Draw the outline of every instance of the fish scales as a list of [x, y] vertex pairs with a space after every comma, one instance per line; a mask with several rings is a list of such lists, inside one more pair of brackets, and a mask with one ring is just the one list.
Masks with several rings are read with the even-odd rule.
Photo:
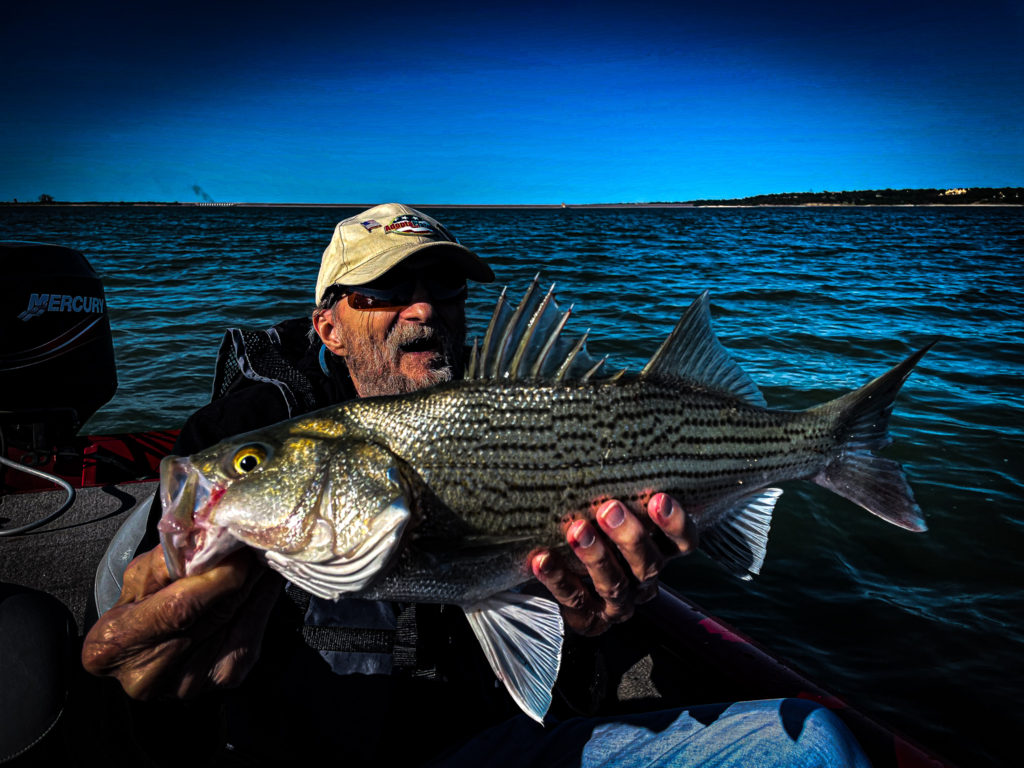
[[409, 464], [450, 508], [459, 510], [483, 530], [544, 532], [546, 541], [561, 540], [561, 524], [566, 517], [592, 513], [606, 498], [631, 498], [636, 512], [642, 498], [658, 490], [672, 492], [699, 519], [703, 507], [723, 491], [805, 477], [819, 471], [838, 439], [821, 420], [802, 414], [758, 410], [732, 399], [683, 387], [680, 382], [635, 379], [603, 384], [557, 386], [519, 382], [502, 384], [466, 382], [382, 404], [353, 403], [346, 416]]

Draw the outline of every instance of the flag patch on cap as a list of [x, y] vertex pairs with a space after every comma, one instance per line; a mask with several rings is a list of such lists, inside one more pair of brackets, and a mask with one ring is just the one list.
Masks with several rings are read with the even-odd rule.
[[416, 235], [437, 235], [437, 232], [431, 223], [415, 215], [407, 214], [396, 217], [390, 224], [385, 226], [384, 231], [389, 234]]
[[371, 219], [366, 221], [361, 222], [361, 224], [367, 231], [371, 232], [376, 229], [381, 227], [382, 225], [374, 219]]

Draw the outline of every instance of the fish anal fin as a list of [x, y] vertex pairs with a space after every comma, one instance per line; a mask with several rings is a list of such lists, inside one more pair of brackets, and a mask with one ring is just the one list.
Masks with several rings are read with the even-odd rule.
[[541, 724], [551, 704], [553, 687], [559, 671], [564, 630], [558, 603], [549, 599], [512, 592], [501, 592], [463, 609], [491, 667], [517, 704], [529, 716]]
[[732, 396], [758, 407], [766, 407], [766, 402], [758, 387], [745, 371], [736, 363], [714, 333], [711, 324], [708, 295], [706, 290], [690, 305], [677, 324], [641, 372], [641, 377], [680, 379], [687, 383]]
[[760, 573], [764, 561], [773, 510], [783, 490], [776, 488], [768, 488], [755, 491], [731, 502], [729, 508], [718, 516], [718, 521], [712, 528], [701, 532], [699, 549], [745, 581]]

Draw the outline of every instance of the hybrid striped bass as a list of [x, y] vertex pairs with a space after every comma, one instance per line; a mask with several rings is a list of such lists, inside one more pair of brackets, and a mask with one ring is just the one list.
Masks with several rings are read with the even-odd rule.
[[756, 385], [729, 356], [711, 330], [707, 293], [696, 299], [639, 375], [597, 376], [602, 367], [583, 352], [585, 336], [573, 344], [560, 335], [569, 313], [559, 313], [550, 292], [542, 298], [535, 283], [515, 310], [500, 299], [481, 349], [474, 351], [465, 379], [407, 395], [356, 400], [233, 438], [188, 458], [168, 457], [162, 465], [162, 539], [170, 570], [176, 575], [201, 573], [238, 545], [261, 550], [268, 564], [311, 593], [331, 599], [348, 597], [459, 604], [465, 611], [493, 667], [524, 711], [542, 720], [558, 667], [562, 630], [556, 603], [508, 591], [531, 578], [527, 556], [539, 546], [564, 547], [564, 527], [571, 519], [591, 518], [606, 499], [618, 498], [641, 517], [652, 494], [667, 491], [680, 501], [699, 531], [700, 549], [742, 578], [759, 572], [764, 560], [771, 517], [784, 481], [806, 479], [824, 486], [889, 522], [915, 532], [926, 528], [899, 464], [874, 453], [889, 444], [888, 421], [896, 395], [927, 347], [861, 388], [822, 405], [799, 412], [768, 409]]

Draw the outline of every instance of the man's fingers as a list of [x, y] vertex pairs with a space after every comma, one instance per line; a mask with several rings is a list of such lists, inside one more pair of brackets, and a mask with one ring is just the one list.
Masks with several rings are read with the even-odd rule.
[[[253, 559], [245, 552], [237, 553], [203, 574], [170, 581], [158, 547], [136, 559], [127, 573], [121, 601], [98, 620], [86, 636], [82, 651], [83, 666], [92, 674], [116, 676], [130, 696], [141, 699], [164, 693], [165, 681], [172, 679], [175, 669], [180, 675], [189, 658], [205, 656], [207, 664], [213, 664], [220, 655], [217, 635], [233, 620], [252, 587]], [[188, 694], [198, 689], [199, 681], [189, 679], [186, 669], [186, 678], [175, 685], [177, 694]]]
[[571, 569], [553, 552], [546, 550], [533, 555], [531, 563], [534, 574], [562, 606], [562, 613], [567, 625], [580, 634], [593, 635], [605, 631], [610, 625], [630, 618], [636, 605], [654, 598], [658, 589], [658, 575], [668, 556], [687, 553], [697, 546], [696, 528], [678, 502], [667, 494], [659, 493], [652, 496], [647, 506], [648, 517], [663, 530], [672, 546], [666, 551], [651, 535], [648, 524], [617, 500], [610, 500], [599, 508], [593, 521], [582, 519], [574, 520], [566, 530], [566, 540], [586, 571], [589, 581]]
[[628, 619], [633, 614], [633, 597], [634, 585], [630, 576], [624, 571], [613, 549], [589, 520], [576, 520], [567, 529], [567, 538], [571, 547], [586, 568], [593, 584], [594, 591], [604, 604], [602, 610], [604, 618], [612, 624]]
[[558, 555], [546, 549], [531, 558], [531, 566], [535, 576], [561, 605], [563, 618], [567, 626], [575, 632], [582, 635], [597, 635], [608, 627], [602, 616], [602, 606], [592, 591], [577, 574], [572, 571]]
[[590, 593], [584, 586], [582, 580], [567, 567], [559, 556], [546, 550], [532, 557], [531, 564], [534, 574], [538, 579], [559, 603], [571, 610], [583, 611], [592, 607], [592, 601]]
[[122, 592], [114, 606], [118, 606], [136, 601], [163, 588], [173, 581], [168, 571], [161, 546], [157, 546], [151, 550], [134, 558], [127, 567], [124, 574]]
[[674, 544], [679, 553], [686, 554], [696, 548], [698, 542], [697, 531], [691, 520], [677, 501], [669, 495], [662, 493], [657, 493], [648, 501], [648, 515], [655, 522]]
[[214, 625], [212, 634], [198, 642], [181, 669], [176, 697], [182, 699], [192, 698], [209, 688], [231, 688], [240, 684], [257, 661], [261, 650], [263, 636], [272, 611], [283, 586], [283, 581], [268, 569], [259, 569], [247, 587], [244, 601], [235, 607], [230, 622]]
[[182, 636], [165, 641], [137, 654], [121, 658], [118, 663], [112, 665], [107, 673], [116, 678], [120, 683], [126, 694], [131, 698], [142, 701], [154, 699], [162, 694], [167, 685], [166, 681], [174, 679], [174, 672], [178, 667], [181, 656], [187, 653], [192, 641], [187, 637]]
[[113, 609], [119, 611], [122, 617], [117, 623], [117, 633], [130, 643], [148, 643], [206, 623], [219, 624], [232, 614], [238, 603], [247, 595], [246, 582], [250, 572], [250, 565], [243, 556], [227, 559], [210, 570], [195, 576], [184, 577], [135, 602]]
[[664, 561], [664, 557], [639, 519], [628, 510], [624, 504], [615, 499], [604, 504], [597, 512], [596, 520], [605, 534], [618, 549], [639, 586], [645, 593], [649, 591], [648, 600], [655, 592], [646, 588], [655, 584]]

